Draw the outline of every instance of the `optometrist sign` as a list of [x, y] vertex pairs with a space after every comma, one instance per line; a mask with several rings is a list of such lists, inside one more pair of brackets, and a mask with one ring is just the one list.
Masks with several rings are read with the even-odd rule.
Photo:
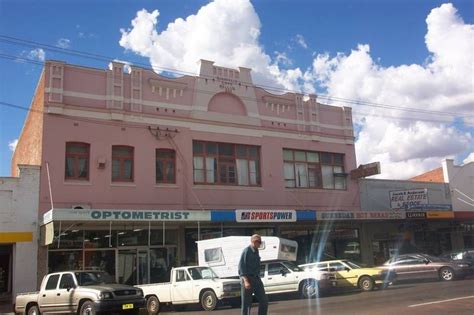
[[236, 215], [236, 221], [239, 222], [296, 222], [296, 210], [259, 210], [238, 209], [235, 211]]
[[427, 189], [413, 189], [409, 190], [390, 191], [390, 204], [392, 210], [406, 210], [428, 204], [428, 196]]
[[44, 221], [46, 224], [47, 220], [56, 221], [120, 221], [124, 222], [145, 221], [211, 221], [211, 216], [209, 211], [191, 210], [147, 210], [125, 209], [52, 209], [44, 215]]

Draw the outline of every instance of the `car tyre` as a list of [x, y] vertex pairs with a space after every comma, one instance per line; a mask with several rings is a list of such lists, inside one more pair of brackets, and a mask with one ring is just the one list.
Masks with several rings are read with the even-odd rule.
[[374, 288], [374, 282], [372, 278], [368, 276], [364, 276], [360, 278], [359, 283], [359, 288], [364, 291], [372, 291]]
[[204, 292], [203, 292], [201, 296], [200, 303], [201, 301], [201, 307], [206, 311], [211, 311], [215, 309], [217, 305], [217, 298], [215, 294], [212, 290], [208, 290]]
[[39, 307], [36, 305], [32, 305], [32, 306], [28, 308], [27, 315], [39, 315], [42, 313], [39, 311]]
[[454, 280], [455, 276], [454, 270], [449, 267], [442, 267], [439, 272], [440, 279], [444, 281], [450, 281]]
[[155, 315], [159, 313], [160, 309], [160, 304], [158, 298], [155, 296], [151, 296], [147, 298], [146, 308], [148, 313], [148, 315]]
[[82, 304], [80, 308], [79, 315], [96, 315], [97, 313], [95, 309], [94, 305], [92, 301], [87, 300]]
[[302, 298], [309, 299], [317, 297], [319, 294], [319, 289], [317, 283], [314, 279], [306, 279], [308, 280], [304, 280], [301, 286], [300, 291]]

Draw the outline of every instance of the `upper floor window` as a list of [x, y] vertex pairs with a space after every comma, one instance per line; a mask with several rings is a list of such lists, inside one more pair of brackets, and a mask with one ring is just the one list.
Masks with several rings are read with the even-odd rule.
[[176, 171], [176, 155], [174, 150], [166, 149], [156, 149], [156, 183], [176, 183], [175, 177]]
[[283, 149], [284, 167], [284, 173], [285, 187], [308, 188], [341, 189], [346, 189], [346, 175], [344, 172], [343, 162], [344, 158], [343, 154], [314, 152], [308, 151]]
[[132, 182], [133, 180], [134, 148], [127, 146], [112, 146], [112, 181], [116, 182], [119, 181], [128, 182]]
[[89, 171], [90, 149], [90, 145], [86, 143], [71, 142], [67, 142], [66, 145], [65, 168], [65, 179], [84, 180], [89, 180]]
[[193, 144], [194, 183], [231, 185], [252, 186], [256, 186], [260, 185], [260, 168], [259, 147], [239, 144], [218, 143], [198, 141], [194, 141]]

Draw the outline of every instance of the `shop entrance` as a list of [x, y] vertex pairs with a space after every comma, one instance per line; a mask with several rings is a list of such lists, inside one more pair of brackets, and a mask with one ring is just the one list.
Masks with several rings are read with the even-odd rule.
[[162, 247], [156, 248], [140, 247], [138, 248], [130, 248], [124, 249], [122, 248], [118, 250], [118, 268], [117, 275], [119, 283], [127, 284], [131, 285], [164, 282], [169, 281], [169, 277], [171, 269], [174, 266], [177, 252], [176, 247]]
[[7, 245], [5, 246], [0, 246], [0, 300], [4, 296], [8, 295], [11, 291], [11, 269], [12, 261], [11, 263], [12, 257], [12, 245]]

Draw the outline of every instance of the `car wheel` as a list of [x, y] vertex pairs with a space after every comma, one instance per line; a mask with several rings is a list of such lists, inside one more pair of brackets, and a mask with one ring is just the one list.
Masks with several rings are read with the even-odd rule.
[[364, 291], [372, 291], [374, 287], [374, 282], [372, 278], [368, 276], [364, 276], [360, 278], [359, 283], [359, 288]]
[[454, 280], [455, 276], [453, 269], [452, 269], [448, 267], [445, 267], [441, 268], [439, 273], [440, 275], [440, 279], [444, 281], [450, 281]]
[[212, 290], [207, 290], [201, 295], [201, 299], [200, 300], [202, 308], [206, 311], [211, 311], [215, 309], [217, 305], [217, 298], [215, 294]]
[[41, 314], [37, 305], [32, 305], [32, 306], [28, 308], [27, 314], [30, 315], [39, 315]]
[[308, 299], [317, 297], [319, 292], [318, 286], [316, 281], [312, 279], [307, 279], [309, 280], [304, 280], [302, 284], [300, 289], [300, 293], [302, 297]]
[[85, 301], [81, 306], [80, 308], [79, 315], [96, 315], [96, 310], [95, 312], [94, 304], [90, 301]]
[[148, 314], [151, 315], [155, 315], [159, 313], [160, 309], [160, 304], [158, 298], [155, 296], [151, 296], [147, 298], [147, 302], [146, 306]]

